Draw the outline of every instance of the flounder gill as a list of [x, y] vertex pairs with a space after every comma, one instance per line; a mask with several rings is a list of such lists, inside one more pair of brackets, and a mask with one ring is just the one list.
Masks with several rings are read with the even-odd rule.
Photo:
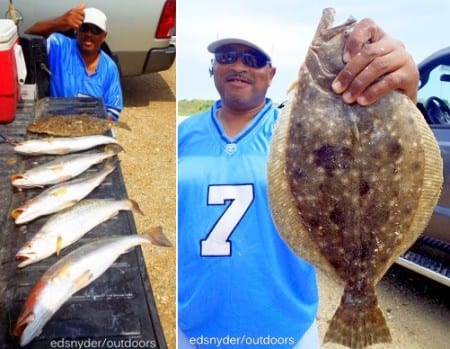
[[439, 196], [443, 180], [442, 159], [434, 136], [414, 103], [403, 94], [393, 92], [367, 107], [346, 104], [331, 89], [332, 81], [344, 65], [342, 57], [346, 35], [356, 21], [350, 19], [343, 25], [333, 27], [334, 9], [325, 9], [304, 63], [301, 67], [295, 93], [282, 112], [273, 137], [269, 155], [268, 172], [270, 204], [275, 223], [284, 239], [298, 255], [325, 271], [337, 281], [344, 284], [344, 294], [325, 335], [324, 342], [336, 342], [351, 348], [363, 348], [373, 344], [391, 341], [391, 335], [375, 295], [375, 286], [395, 260], [416, 240], [426, 226]]

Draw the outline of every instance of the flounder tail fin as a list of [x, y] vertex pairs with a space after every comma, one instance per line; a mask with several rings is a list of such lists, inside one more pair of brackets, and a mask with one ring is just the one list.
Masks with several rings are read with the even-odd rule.
[[392, 341], [391, 335], [382, 311], [378, 305], [374, 290], [369, 295], [365, 294], [361, 297], [361, 301], [352, 294], [345, 292], [341, 300], [341, 304], [336, 311], [325, 334], [324, 343], [329, 342], [339, 343], [352, 349], [362, 349], [377, 343], [388, 343]]

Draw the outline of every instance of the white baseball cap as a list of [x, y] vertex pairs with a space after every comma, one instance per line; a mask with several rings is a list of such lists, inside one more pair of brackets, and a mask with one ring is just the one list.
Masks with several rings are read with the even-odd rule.
[[215, 41], [209, 44], [207, 48], [209, 52], [214, 53], [221, 47], [226, 45], [237, 44], [244, 45], [250, 47], [259, 51], [265, 55], [270, 60], [272, 59], [271, 58], [267, 51], [265, 50], [261, 47], [263, 45], [258, 45], [254, 43], [254, 40], [249, 40], [241, 38], [231, 37], [227, 37]]
[[84, 22], [82, 23], [88, 23], [96, 25], [104, 31], [106, 31], [107, 18], [105, 14], [101, 11], [95, 8], [86, 8], [84, 11], [85, 16], [84, 18]]

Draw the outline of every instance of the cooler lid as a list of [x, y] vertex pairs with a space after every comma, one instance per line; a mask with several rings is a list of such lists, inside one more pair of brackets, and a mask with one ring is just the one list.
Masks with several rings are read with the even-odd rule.
[[15, 24], [13, 20], [9, 19], [0, 19], [0, 43], [5, 43], [10, 41], [15, 36], [17, 36], [17, 29]]

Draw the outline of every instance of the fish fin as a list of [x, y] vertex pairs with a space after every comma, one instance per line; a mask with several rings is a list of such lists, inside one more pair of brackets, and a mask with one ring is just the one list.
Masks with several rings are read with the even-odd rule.
[[118, 160], [112, 157], [110, 157], [105, 161], [104, 166], [102, 170], [108, 171], [112, 172], [117, 166], [119, 162]]
[[60, 164], [58, 165], [56, 165], [48, 167], [48, 169], [55, 172], [62, 171], [65, 169], [65, 166]]
[[141, 215], [145, 216], [144, 212], [141, 210], [137, 202], [131, 199], [128, 199], [128, 201], [131, 205], [131, 211], [137, 213], [141, 214]]
[[[338, 343], [351, 348], [362, 348], [379, 343], [388, 343], [392, 341], [391, 335], [382, 312], [378, 305], [374, 289], [372, 286], [372, 290], [362, 295], [358, 295], [351, 291], [351, 295], [345, 291], [340, 304], [333, 317], [324, 338], [324, 343], [331, 342]], [[352, 298], [352, 303], [347, 300]]]
[[172, 244], [164, 234], [163, 231], [163, 227], [160, 225], [150, 229], [145, 235], [149, 237], [150, 241], [153, 245], [164, 247], [172, 247]]
[[62, 238], [59, 234], [56, 240], [56, 254], [58, 257], [62, 248]]
[[119, 121], [117, 121], [113, 123], [113, 125], [126, 130], [131, 131], [131, 129], [129, 125], [127, 123]]
[[68, 146], [67, 148], [60, 148], [59, 150], [55, 151], [54, 152], [55, 155], [63, 155], [67, 154], [71, 152], [71, 150]]
[[51, 195], [56, 196], [61, 196], [66, 194], [67, 193], [67, 189], [66, 187], [62, 187], [60, 188], [55, 189], [57, 190], [52, 191]]
[[93, 277], [93, 273], [89, 270], [87, 270], [81, 274], [78, 278], [74, 280], [74, 289], [78, 290], [82, 288], [88, 284], [92, 279]]
[[291, 84], [287, 90], [287, 94], [289, 94], [293, 91], [297, 89], [299, 85], [299, 80], [297, 80], [295, 81]]

